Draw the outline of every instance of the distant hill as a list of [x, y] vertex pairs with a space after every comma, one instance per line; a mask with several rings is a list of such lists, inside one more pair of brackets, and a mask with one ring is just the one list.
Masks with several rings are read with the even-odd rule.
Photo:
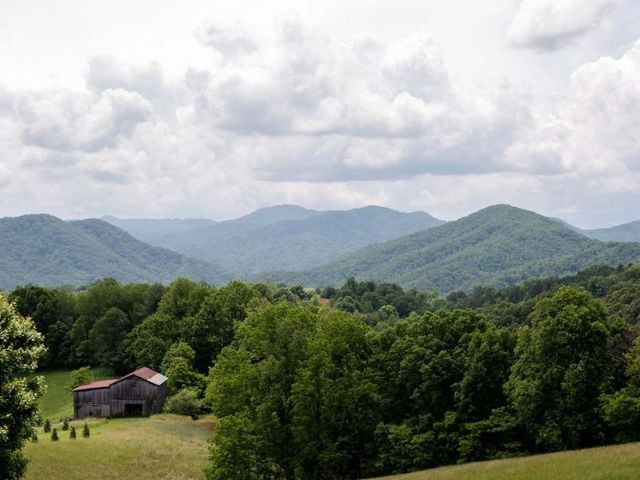
[[168, 282], [179, 276], [216, 283], [226, 282], [230, 277], [221, 268], [160, 248], [143, 243], [122, 230], [101, 220], [94, 219], [66, 222], [49, 215], [27, 215], [18, 217], [0, 219], [0, 289], [8, 289], [29, 283], [54, 286], [59, 285], [83, 285], [104, 277], [112, 277], [120, 281]]
[[299, 270], [321, 265], [360, 248], [444, 223], [423, 212], [405, 213], [382, 207], [372, 206], [343, 211], [316, 211], [292, 205], [281, 205], [262, 209], [238, 219], [157, 235], [129, 229], [131, 224], [121, 223], [117, 224], [135, 235], [152, 243], [192, 257], [221, 265], [238, 276], [245, 278], [259, 273], [280, 270]]
[[303, 272], [274, 274], [276, 279], [310, 286], [339, 285], [351, 276], [357, 279], [394, 283], [423, 290], [433, 289], [443, 292], [459, 289], [468, 289], [480, 284], [499, 287], [534, 278], [572, 273], [594, 264], [625, 264], [640, 260], [640, 243], [605, 243], [585, 237], [557, 221], [532, 212], [505, 205], [496, 205], [482, 210], [459, 220], [370, 247], [342, 257], [326, 265]]
[[117, 227], [129, 233], [135, 237], [143, 241], [154, 244], [156, 243], [156, 239], [166, 235], [184, 233], [196, 229], [213, 225], [217, 222], [207, 219], [122, 219], [111, 216], [105, 216], [100, 219]]
[[589, 230], [583, 230], [582, 233], [591, 238], [603, 241], [634, 242], [640, 242], [640, 220], [638, 221], [632, 222], [608, 228]]

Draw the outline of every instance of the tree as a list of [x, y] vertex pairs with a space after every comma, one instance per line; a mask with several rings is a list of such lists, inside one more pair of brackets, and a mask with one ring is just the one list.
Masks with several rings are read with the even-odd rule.
[[55, 429], [54, 427], [51, 434], [51, 440], [54, 441], [58, 441], [59, 439], [59, 438], [56, 427]]
[[195, 357], [195, 351], [185, 342], [177, 342], [170, 347], [165, 356], [161, 366], [167, 377], [167, 387], [171, 393], [175, 393], [185, 388], [194, 388], [201, 391], [204, 376], [198, 373], [194, 370], [192, 365]]
[[83, 429], [83, 437], [85, 438], [89, 438], [90, 436], [90, 430], [88, 425], [85, 421]]
[[70, 439], [76, 439], [77, 433], [76, 435], [76, 430], [75, 426], [71, 426], [70, 431]]
[[46, 419], [44, 423], [43, 428], [44, 433], [49, 433], [51, 430], [51, 424], [49, 419]]
[[626, 355], [626, 373], [628, 377], [628, 384], [614, 394], [603, 396], [603, 408], [605, 418], [608, 424], [616, 432], [615, 436], [615, 440], [620, 441], [634, 441], [640, 438], [640, 337]]
[[81, 385], [84, 385], [90, 383], [94, 380], [94, 376], [92, 371], [90, 367], [81, 367], [77, 369], [72, 371], [69, 376], [69, 382], [67, 386], [70, 391]]
[[531, 327], [522, 328], [517, 342], [516, 353], [517, 358], [507, 385], [507, 392], [518, 422], [523, 425], [530, 436], [533, 450], [543, 451], [590, 446], [600, 442], [602, 434], [602, 420], [599, 408], [599, 397], [606, 392], [607, 382], [611, 374], [607, 347], [612, 332], [603, 305], [582, 288], [564, 287], [551, 297], [540, 299], [533, 310]]
[[186, 389], [181, 390], [174, 395], [168, 398], [165, 404], [164, 409], [166, 412], [180, 415], [190, 416], [195, 421], [202, 412], [202, 402], [199, 397], [196, 389], [184, 388]]
[[18, 314], [15, 307], [0, 293], [0, 470], [8, 480], [19, 479], [25, 471], [26, 461], [21, 451], [25, 441], [35, 436], [35, 428], [38, 423], [38, 399], [43, 391], [42, 378], [34, 375], [39, 361], [45, 354], [42, 335], [38, 333], [32, 321]]
[[63, 431], [67, 431], [69, 428], [69, 423], [68, 419], [65, 418], [63, 422], [63, 425], [61, 429]]
[[89, 333], [89, 340], [95, 353], [97, 360], [101, 366], [117, 371], [122, 371], [123, 358], [124, 354], [122, 348], [122, 344], [131, 327], [129, 319], [123, 311], [116, 307], [112, 307], [100, 317], [95, 322]]

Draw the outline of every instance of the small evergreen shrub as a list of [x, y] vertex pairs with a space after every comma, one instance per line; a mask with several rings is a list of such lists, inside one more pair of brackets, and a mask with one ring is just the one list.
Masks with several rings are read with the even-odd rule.
[[51, 430], [51, 424], [49, 419], [46, 419], [44, 423], [43, 430], [45, 433], [49, 433]]
[[85, 438], [89, 438], [90, 436], [90, 430], [88, 424], [85, 422], [83, 429], [83, 437]]
[[59, 439], [59, 438], [56, 427], [55, 429], [54, 427], [51, 434], [51, 440], [54, 441], [58, 441]]
[[74, 426], [71, 426], [70, 429], [70, 439], [76, 439], [76, 430]]
[[65, 418], [63, 422], [62, 430], [65, 431], [69, 430], [69, 424], [68, 419]]

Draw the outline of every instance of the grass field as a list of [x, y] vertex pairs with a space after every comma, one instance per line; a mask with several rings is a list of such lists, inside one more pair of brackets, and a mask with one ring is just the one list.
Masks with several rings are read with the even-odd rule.
[[58, 431], [61, 440], [56, 442], [50, 441], [50, 434], [40, 433], [38, 442], [26, 444], [25, 453], [29, 459], [26, 480], [48, 480], [52, 479], [79, 480], [184, 480], [201, 479], [207, 462], [207, 440], [211, 434], [214, 419], [208, 418], [194, 421], [187, 417], [171, 415], [159, 415], [148, 418], [97, 420], [91, 421], [91, 435], [89, 439], [82, 438], [82, 422], [71, 422], [77, 427], [78, 439], [70, 440], [68, 431]]
[[[69, 379], [69, 370], [54, 370], [39, 373], [44, 377], [47, 390], [40, 400], [40, 411], [42, 419], [49, 419], [53, 422], [56, 422], [63, 418], [72, 417], [73, 413], [73, 404], [71, 392], [68, 387]], [[100, 369], [93, 369], [92, 371], [95, 380], [111, 378], [108, 372]]]
[[640, 479], [640, 443], [621, 445], [527, 457], [514, 459], [474, 463], [456, 466], [438, 468], [409, 474], [384, 477], [384, 480], [636, 480]]

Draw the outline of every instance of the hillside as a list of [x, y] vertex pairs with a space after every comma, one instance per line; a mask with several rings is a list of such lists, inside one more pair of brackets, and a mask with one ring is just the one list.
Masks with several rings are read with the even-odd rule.
[[151, 281], [167, 282], [179, 276], [216, 283], [226, 282], [229, 277], [222, 269], [161, 248], [151, 246], [140, 241], [123, 231], [103, 221], [94, 219], [66, 222], [49, 215], [25, 215], [25, 216], [0, 219], [0, 288], [9, 289], [30, 283], [45, 285], [84, 285], [105, 277], [112, 277], [122, 282]]
[[468, 289], [480, 284], [499, 287], [513, 284], [528, 279], [572, 273], [594, 264], [623, 264], [640, 260], [640, 243], [605, 243], [580, 235], [557, 221], [528, 211], [505, 205], [499, 205], [484, 209], [460, 220], [360, 250], [321, 267], [298, 273], [276, 273], [276, 278], [290, 282], [299, 282], [307, 286], [340, 284], [350, 277], [385, 282], [394, 282], [406, 287], [443, 292], [459, 289]]
[[640, 241], [640, 221], [636, 221], [608, 228], [589, 230], [583, 230], [583, 234], [591, 238], [603, 241], [634, 242]]
[[152, 243], [192, 257], [219, 264], [238, 275], [245, 278], [259, 273], [280, 270], [299, 270], [321, 265], [360, 248], [428, 228], [443, 223], [424, 212], [405, 213], [385, 208], [373, 206], [344, 211], [317, 211], [291, 205], [283, 205], [261, 209], [244, 217], [188, 230], [159, 235], [137, 234]]
[[463, 465], [444, 467], [405, 474], [378, 478], [381, 480], [555, 480], [637, 480], [640, 467], [640, 443], [627, 444], [557, 453], [502, 460], [472, 463]]

